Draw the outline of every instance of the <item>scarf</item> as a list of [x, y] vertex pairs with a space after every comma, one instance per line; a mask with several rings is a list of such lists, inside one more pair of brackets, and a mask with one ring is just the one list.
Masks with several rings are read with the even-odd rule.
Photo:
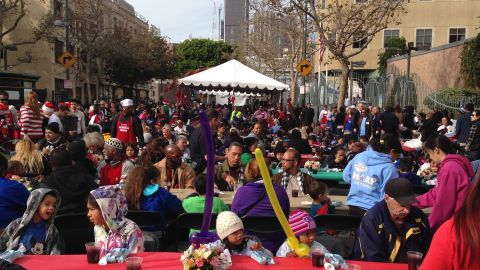
[[[238, 183], [242, 185], [242, 187], [245, 183], [244, 182], [244, 169], [239, 163], [238, 168], [238, 174], [237, 179]], [[234, 186], [229, 184], [228, 187], [229, 191], [233, 191], [234, 190]]]
[[[299, 171], [296, 177], [299, 187], [301, 193], [304, 193], [303, 182], [304, 184], [304, 178], [303, 173]], [[286, 172], [284, 172], [282, 177], [281, 184], [284, 189], [287, 189], [289, 180], [290, 180], [291, 176], [291, 175]]]

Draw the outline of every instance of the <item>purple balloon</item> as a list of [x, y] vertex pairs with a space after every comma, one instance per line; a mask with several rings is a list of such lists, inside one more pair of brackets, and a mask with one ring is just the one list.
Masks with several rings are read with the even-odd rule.
[[212, 237], [216, 237], [216, 235], [209, 232], [210, 223], [211, 221], [213, 204], [214, 188], [215, 159], [213, 138], [208, 118], [204, 110], [201, 110], [199, 115], [205, 141], [207, 154], [207, 170], [206, 193], [206, 197], [204, 210], [204, 214], [201, 227], [200, 233], [196, 234], [191, 240], [196, 240], [191, 242], [195, 242], [200, 243], [207, 243], [211, 242]]

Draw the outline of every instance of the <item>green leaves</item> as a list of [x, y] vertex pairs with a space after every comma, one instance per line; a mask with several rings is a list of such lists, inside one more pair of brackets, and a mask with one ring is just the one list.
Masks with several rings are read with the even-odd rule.
[[387, 60], [395, 56], [403, 54], [407, 52], [407, 48], [406, 39], [403, 37], [396, 37], [394, 38], [390, 38], [387, 42], [387, 47], [386, 47], [384, 52], [379, 54], [378, 66], [378, 71], [380, 75], [385, 75], [387, 67]]
[[480, 34], [478, 34], [477, 37], [469, 41], [466, 41], [461, 55], [461, 74], [467, 86], [477, 89], [477, 92], [480, 92]]
[[236, 58], [237, 52], [237, 47], [229, 44], [223, 41], [215, 41], [207, 39], [189, 39], [179, 44], [176, 49], [179, 60], [177, 64], [177, 73], [182, 74], [204, 67], [210, 67], [215, 66]]

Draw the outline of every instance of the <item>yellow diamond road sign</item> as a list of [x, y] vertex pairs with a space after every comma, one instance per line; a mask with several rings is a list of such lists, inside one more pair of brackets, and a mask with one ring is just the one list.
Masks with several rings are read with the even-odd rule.
[[63, 65], [64, 67], [68, 69], [72, 67], [76, 62], [76, 60], [72, 54], [70, 52], [66, 51], [58, 58], [59, 63]]
[[309, 75], [312, 71], [313, 70], [313, 66], [308, 60], [304, 59], [299, 63], [297, 64], [296, 69], [301, 75], [305, 77]]

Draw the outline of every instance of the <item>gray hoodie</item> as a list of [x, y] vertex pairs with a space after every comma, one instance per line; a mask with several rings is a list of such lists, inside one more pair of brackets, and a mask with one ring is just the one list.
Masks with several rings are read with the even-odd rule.
[[54, 224], [54, 219], [60, 204], [60, 196], [56, 190], [44, 188], [38, 188], [40, 189], [33, 190], [30, 195], [27, 202], [27, 208], [22, 217], [11, 222], [4, 230], [0, 237], [0, 252], [8, 250], [15, 250], [19, 249], [21, 237], [24, 231], [33, 220], [34, 215], [39, 207], [46, 194], [52, 192], [56, 194], [57, 199], [56, 208], [50, 220], [46, 221], [46, 232], [45, 245], [43, 248], [43, 254], [46, 255], [60, 254], [60, 247], [61, 239], [58, 231]]

